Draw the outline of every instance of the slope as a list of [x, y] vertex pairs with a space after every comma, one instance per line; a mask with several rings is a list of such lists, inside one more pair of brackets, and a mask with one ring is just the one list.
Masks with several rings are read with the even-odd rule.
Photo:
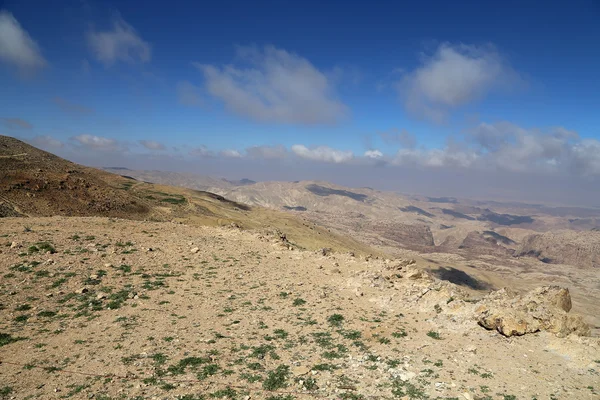
[[123, 176], [76, 164], [29, 145], [12, 137], [0, 136], [0, 217], [17, 216], [29, 217], [40, 216], [100, 216], [139, 220], [172, 221], [191, 224], [216, 226], [233, 224], [244, 229], [253, 229], [275, 231], [280, 238], [285, 237], [287, 245], [314, 250], [322, 248], [330, 248], [336, 251], [353, 251], [359, 253], [378, 253], [367, 246], [347, 237], [333, 233], [313, 223], [285, 212], [237, 203], [214, 193], [143, 182], [129, 176]]

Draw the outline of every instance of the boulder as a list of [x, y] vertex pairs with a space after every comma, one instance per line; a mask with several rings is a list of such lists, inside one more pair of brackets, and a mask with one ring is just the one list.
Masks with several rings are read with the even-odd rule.
[[521, 296], [505, 289], [500, 290], [492, 293], [484, 299], [476, 310], [478, 324], [490, 330], [496, 330], [506, 337], [517, 336], [544, 330], [554, 333], [561, 337], [574, 333], [581, 336], [586, 336], [590, 334], [590, 329], [580, 316], [575, 316], [568, 314], [572, 306], [570, 295], [568, 289], [555, 286], [544, 286], [535, 289]]

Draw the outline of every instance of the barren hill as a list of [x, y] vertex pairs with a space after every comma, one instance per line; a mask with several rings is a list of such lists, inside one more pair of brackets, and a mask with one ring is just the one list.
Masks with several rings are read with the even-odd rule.
[[276, 230], [283, 233], [290, 246], [297, 246], [310, 249], [327, 248], [343, 251], [353, 250], [359, 253], [378, 253], [368, 246], [343, 236], [331, 232], [315, 224], [284, 212], [238, 203], [215, 193], [143, 182], [129, 175], [119, 175], [73, 163], [7, 136], [0, 136], [0, 218], [4, 216], [104, 216], [138, 220], [147, 219], [158, 221], [175, 221], [201, 225], [223, 225], [234, 224], [246, 229]]
[[132, 180], [75, 164], [10, 137], [0, 135], [0, 200], [2, 204], [0, 216], [15, 215], [47, 216], [56, 215], [92, 216], [97, 215], [134, 218], [141, 218], [151, 215], [151, 205], [124, 190], [115, 190], [118, 185], [132, 185]]

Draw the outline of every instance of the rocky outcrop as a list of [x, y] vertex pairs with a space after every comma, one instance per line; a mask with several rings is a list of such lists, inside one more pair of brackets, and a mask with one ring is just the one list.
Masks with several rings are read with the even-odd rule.
[[594, 231], [561, 231], [557, 232], [549, 232], [542, 234], [534, 234], [525, 238], [515, 254], [517, 256], [531, 256], [536, 257], [542, 261], [549, 263], [555, 263], [568, 264], [581, 267], [596, 267], [600, 266], [600, 232]]
[[[380, 303], [387, 307], [392, 305], [386, 293], [390, 289], [394, 289], [403, 308], [412, 308], [425, 312], [435, 311], [434, 319], [439, 326], [452, 330], [472, 330], [477, 324], [489, 330], [494, 330], [507, 337], [524, 335], [541, 331], [546, 331], [564, 337], [573, 334], [580, 336], [589, 336], [591, 332], [590, 327], [581, 316], [569, 313], [572, 307], [571, 297], [568, 289], [557, 286], [541, 286], [522, 295], [507, 288], [490, 292], [482, 297], [475, 298], [460, 286], [446, 279], [441, 281], [436, 271], [426, 271], [418, 267], [414, 260], [396, 260], [383, 265], [380, 269], [361, 271], [348, 280], [348, 286], [352, 287], [358, 296], [364, 296], [366, 291], [371, 291], [369, 297], [376, 303]], [[379, 296], [372, 292], [373, 289], [382, 292]], [[472, 289], [474, 285], [465, 285]]]
[[589, 335], [590, 329], [580, 316], [569, 315], [568, 313], [571, 309], [571, 299], [568, 289], [555, 286], [544, 286], [535, 289], [521, 296], [507, 289], [496, 291], [487, 296], [476, 309], [477, 321], [480, 325], [490, 330], [496, 330], [505, 336], [517, 336], [544, 330], [554, 333], [562, 337], [574, 333], [581, 336]]

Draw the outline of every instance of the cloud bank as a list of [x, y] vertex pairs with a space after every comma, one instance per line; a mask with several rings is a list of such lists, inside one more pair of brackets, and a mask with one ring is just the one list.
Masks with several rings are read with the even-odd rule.
[[310, 148], [303, 145], [296, 144], [291, 147], [292, 152], [299, 157], [310, 160], [331, 163], [345, 163], [353, 159], [354, 155], [351, 151], [344, 151], [333, 149], [327, 146], [321, 146]]

